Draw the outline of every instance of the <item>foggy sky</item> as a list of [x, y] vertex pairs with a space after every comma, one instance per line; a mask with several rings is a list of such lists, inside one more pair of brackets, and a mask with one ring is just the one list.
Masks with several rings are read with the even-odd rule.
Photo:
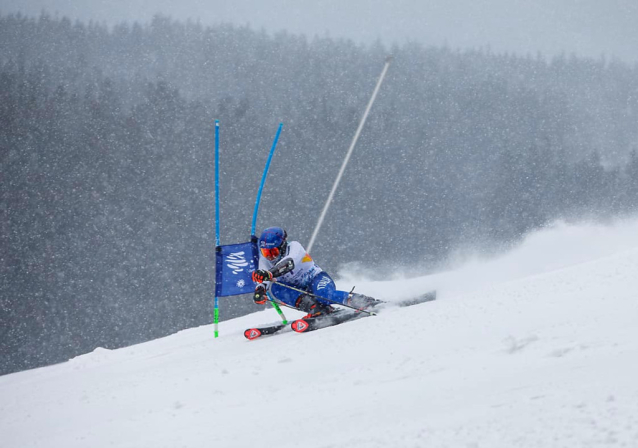
[[274, 0], [13, 0], [0, 0], [0, 13], [19, 12], [35, 17], [42, 11], [86, 21], [91, 20], [112, 24], [124, 21], [148, 22], [155, 13], [162, 13], [181, 20], [192, 19], [206, 25], [228, 22], [273, 32], [284, 30], [299, 34], [349, 38], [361, 43], [370, 43], [378, 39], [386, 45], [415, 41], [428, 45], [447, 45], [453, 48], [490, 48], [496, 52], [511, 52], [535, 55], [538, 51], [547, 56], [564, 53], [597, 58], [604, 54], [608, 59], [616, 57], [631, 63], [638, 62], [638, 0]]

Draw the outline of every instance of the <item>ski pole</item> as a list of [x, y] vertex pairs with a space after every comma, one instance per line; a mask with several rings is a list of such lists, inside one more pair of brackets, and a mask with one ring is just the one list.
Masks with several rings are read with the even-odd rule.
[[293, 306], [287, 304], [281, 301], [280, 301], [273, 296], [273, 299], [269, 299], [269, 300], [278, 305], [282, 305], [285, 307], [295, 310], [299, 311], [298, 309]]
[[393, 59], [390, 55], [386, 59], [385, 64], [377, 83], [356, 131], [353, 139], [342, 164], [336, 179], [333, 184], [333, 185], [312, 235], [310, 241], [306, 247], [308, 253], [311, 253], [312, 248], [320, 228], [326, 215], [328, 209], [331, 204], [337, 188], [343, 175], [365, 123], [368, 115], [378, 93], [385, 76]]
[[[278, 285], [307, 295], [320, 299], [339, 305], [361, 312], [374, 316], [377, 314], [363, 309], [358, 308], [342, 303], [308, 292], [301, 289], [290, 286], [286, 284], [277, 282]], [[271, 280], [271, 281], [275, 282], [275, 279]]]
[[270, 293], [268, 291], [267, 293], [267, 297], [268, 297], [270, 302], [277, 312], [282, 320], [282, 322], [285, 326], [288, 322], [280, 307], [276, 300], [272, 298]]

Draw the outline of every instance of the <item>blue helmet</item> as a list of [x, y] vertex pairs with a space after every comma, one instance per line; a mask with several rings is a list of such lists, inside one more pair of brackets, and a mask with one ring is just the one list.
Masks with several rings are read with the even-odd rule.
[[287, 234], [285, 230], [279, 227], [269, 227], [262, 232], [258, 242], [261, 255], [271, 261], [274, 261], [280, 258], [285, 252], [287, 245]]

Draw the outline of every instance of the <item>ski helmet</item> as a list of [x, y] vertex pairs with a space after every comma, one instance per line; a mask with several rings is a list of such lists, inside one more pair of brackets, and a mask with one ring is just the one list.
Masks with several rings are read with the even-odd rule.
[[287, 244], [287, 234], [285, 230], [279, 227], [269, 227], [263, 231], [259, 239], [259, 248], [262, 256], [271, 261], [279, 259], [285, 252]]

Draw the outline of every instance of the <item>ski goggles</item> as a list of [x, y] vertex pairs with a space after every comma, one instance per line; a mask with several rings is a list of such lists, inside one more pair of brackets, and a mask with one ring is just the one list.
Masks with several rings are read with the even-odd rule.
[[274, 248], [261, 248], [261, 254], [266, 258], [270, 260], [277, 258], [280, 254], [280, 249], [276, 247]]

